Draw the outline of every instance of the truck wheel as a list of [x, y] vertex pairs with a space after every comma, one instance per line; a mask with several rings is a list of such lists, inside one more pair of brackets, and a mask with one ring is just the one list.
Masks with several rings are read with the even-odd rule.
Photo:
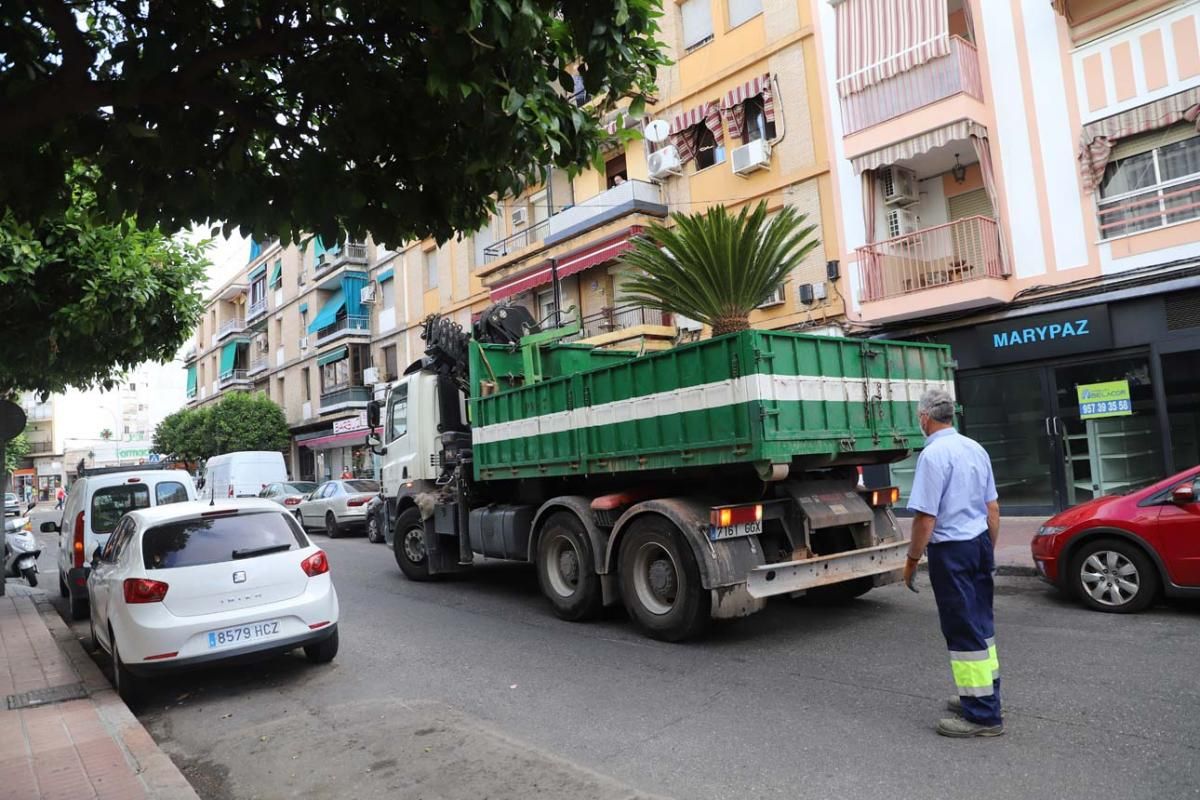
[[549, 600], [557, 616], [567, 621], [579, 621], [597, 618], [602, 611], [602, 596], [599, 576], [595, 572], [595, 561], [589, 538], [581, 523], [575, 515], [568, 512], [559, 512], [550, 515], [543, 526], [538, 540], [537, 573], [542, 592]]
[[852, 580], [837, 584], [809, 589], [802, 599], [807, 600], [810, 604], [827, 606], [845, 603], [863, 595], [873, 588], [873, 578], [867, 577]]
[[690, 547], [673, 524], [661, 517], [648, 516], [634, 521], [622, 540], [619, 552], [619, 581], [624, 605], [643, 632], [656, 639], [674, 642], [697, 636], [703, 632], [711, 619], [711, 600], [709, 592], [701, 585], [699, 570]]
[[414, 581], [427, 581], [432, 579], [429, 570], [429, 563], [425, 547], [424, 534], [424, 525], [419, 509], [411, 507], [400, 514], [396, 522], [394, 541], [394, 553], [397, 564], [407, 578]]

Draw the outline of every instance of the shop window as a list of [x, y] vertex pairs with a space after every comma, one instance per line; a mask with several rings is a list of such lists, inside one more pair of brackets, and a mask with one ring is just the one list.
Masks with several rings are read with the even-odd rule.
[[729, 27], [734, 28], [761, 14], [763, 9], [762, 0], [728, 0], [728, 13]]
[[695, 162], [697, 171], [725, 162], [725, 149], [723, 145], [718, 145], [712, 131], [706, 126], [702, 124], [694, 127], [696, 139], [695, 150]]
[[699, 47], [713, 39], [713, 24], [711, 4], [711, 0], [685, 0], [679, 4], [684, 49], [689, 51]]
[[776, 129], [775, 122], [767, 120], [762, 96], [758, 95], [745, 101], [744, 106], [744, 118], [743, 141], [748, 142], [761, 139], [771, 142], [776, 138]]
[[1114, 148], [1100, 185], [1099, 224], [1102, 238], [1111, 238], [1189, 220], [1200, 218], [1200, 137], [1191, 123], [1185, 123], [1122, 140]]

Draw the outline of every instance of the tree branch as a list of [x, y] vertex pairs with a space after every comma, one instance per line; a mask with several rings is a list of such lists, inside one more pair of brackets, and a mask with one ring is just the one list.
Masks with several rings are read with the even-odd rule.
[[85, 78], [94, 59], [94, 55], [76, 24], [73, 12], [65, 3], [49, 2], [43, 6], [44, 13], [50, 26], [63, 49], [63, 72], [65, 77], [74, 80]]

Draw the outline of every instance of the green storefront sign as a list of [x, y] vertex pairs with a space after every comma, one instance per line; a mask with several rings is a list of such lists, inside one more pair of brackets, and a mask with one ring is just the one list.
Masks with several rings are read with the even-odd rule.
[[1081, 419], [1091, 419], [1132, 415], [1132, 404], [1129, 384], [1127, 380], [1121, 380], [1076, 386]]

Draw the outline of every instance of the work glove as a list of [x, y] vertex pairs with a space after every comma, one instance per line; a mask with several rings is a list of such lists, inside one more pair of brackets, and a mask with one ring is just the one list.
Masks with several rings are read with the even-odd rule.
[[904, 584], [915, 593], [920, 593], [916, 587], [914, 581], [919, 561], [906, 556], [906, 560], [904, 568], [903, 577]]

